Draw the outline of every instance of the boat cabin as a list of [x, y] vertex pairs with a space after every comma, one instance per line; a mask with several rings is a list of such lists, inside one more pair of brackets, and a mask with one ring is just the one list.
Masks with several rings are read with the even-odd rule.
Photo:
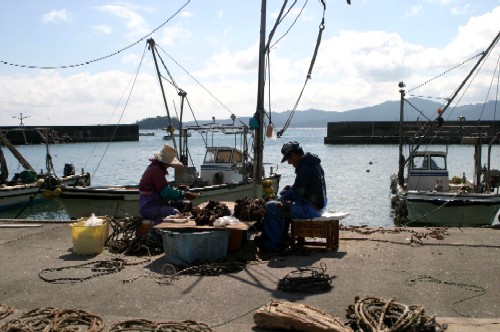
[[414, 153], [409, 162], [408, 178], [406, 182], [407, 186], [407, 190], [424, 190], [447, 191], [449, 190], [449, 174], [447, 168], [447, 152], [429, 151], [419, 151]]
[[247, 168], [244, 162], [244, 154], [239, 150], [235, 148], [225, 147], [207, 147], [205, 157], [203, 163], [200, 168], [200, 177], [202, 181], [208, 183], [208, 185], [215, 185], [225, 183], [238, 183], [244, 181], [249, 173], [246, 169]]

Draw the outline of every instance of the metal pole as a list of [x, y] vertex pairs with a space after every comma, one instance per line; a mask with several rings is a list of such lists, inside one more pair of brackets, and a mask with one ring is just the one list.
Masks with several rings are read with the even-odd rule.
[[405, 92], [404, 88], [405, 86], [403, 82], [400, 82], [399, 85], [400, 90], [399, 91], [401, 95], [400, 104], [400, 113], [399, 136], [399, 162], [398, 179], [398, 183], [400, 187], [404, 187], [404, 167], [405, 161], [404, 163], [403, 148], [403, 136], [404, 134], [403, 129], [404, 107], [404, 102]]
[[254, 186], [253, 191], [254, 197], [257, 197], [257, 186], [262, 183], [263, 169], [262, 171], [263, 161], [263, 152], [264, 146], [263, 142], [264, 118], [264, 108], [265, 68], [265, 54], [266, 50], [265, 45], [266, 23], [266, 0], [262, 0], [261, 7], [260, 41], [259, 48], [258, 86], [258, 88], [256, 112], [259, 126], [256, 130], [256, 135], [254, 145], [254, 165], [253, 174]]

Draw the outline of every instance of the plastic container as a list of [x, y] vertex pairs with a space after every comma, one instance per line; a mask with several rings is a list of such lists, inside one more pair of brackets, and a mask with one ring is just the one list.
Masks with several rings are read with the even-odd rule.
[[229, 233], [227, 230], [205, 231], [177, 230], [178, 231], [163, 230], [162, 233], [165, 256], [168, 263], [180, 266], [189, 266], [196, 262], [206, 262], [204, 261], [214, 262], [227, 254], [229, 237]]
[[107, 217], [96, 217], [104, 222], [100, 225], [89, 226], [85, 225], [89, 218], [82, 218], [75, 223], [70, 224], [70, 226], [73, 244], [73, 253], [80, 255], [84, 255], [99, 254], [103, 251], [105, 242], [109, 235], [109, 223]]

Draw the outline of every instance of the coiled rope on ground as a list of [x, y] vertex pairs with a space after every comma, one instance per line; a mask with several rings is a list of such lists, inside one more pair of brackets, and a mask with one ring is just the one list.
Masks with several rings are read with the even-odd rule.
[[163, 332], [186, 331], [208, 332], [213, 331], [209, 326], [203, 323], [198, 322], [191, 320], [179, 321], [157, 322], [152, 321], [143, 319], [138, 319], [134, 320], [129, 320], [113, 324], [108, 332], [121, 332], [128, 331], [126, 332], [135, 331], [139, 332], [148, 331]]
[[0, 327], [0, 331], [13, 331], [34, 332], [41, 331], [45, 332], [68, 331], [78, 331], [99, 332], [103, 330], [104, 326], [103, 319], [84, 310], [64, 309], [59, 309], [50, 307], [39, 308], [28, 311], [18, 318], [12, 319]]
[[0, 319], [2, 319], [9, 316], [10, 315], [14, 312], [14, 310], [13, 308], [6, 305], [0, 303]]
[[431, 316], [427, 316], [423, 306], [417, 305], [407, 305], [395, 302], [395, 298], [387, 299], [372, 297], [367, 297], [363, 298], [355, 297], [355, 305], [350, 305], [347, 311], [347, 316], [350, 320], [350, 324], [353, 329], [368, 332], [385, 332], [408, 331], [433, 332], [439, 332], [447, 329], [447, 324], [440, 324], [436, 322], [435, 315]]

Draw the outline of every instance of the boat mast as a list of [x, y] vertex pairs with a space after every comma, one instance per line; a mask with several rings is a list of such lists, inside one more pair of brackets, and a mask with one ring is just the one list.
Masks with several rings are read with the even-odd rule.
[[[147, 38], [147, 43], [148, 43], [153, 56], [154, 61], [161, 90], [164, 103], [166, 109], [167, 115], [169, 121], [169, 125], [171, 125], [171, 120], [167, 102], [165, 95], [164, 88], [162, 82], [161, 75], [159, 70], [155, 52], [156, 48], [155, 47], [155, 42], [153, 38], [149, 38], [148, 40]], [[171, 134], [173, 135], [172, 139], [174, 144], [174, 148], [177, 149], [175, 137], [172, 132]]]
[[399, 136], [399, 160], [398, 181], [398, 185], [403, 188], [404, 182], [404, 169], [405, 159], [403, 155], [403, 128], [404, 108], [405, 86], [404, 82], [399, 82], [399, 86], [400, 90], [399, 91], [401, 95], [400, 104], [400, 113]]
[[263, 124], [264, 116], [264, 91], [265, 79], [264, 75], [265, 69], [265, 52], [266, 16], [266, 0], [262, 0], [261, 5], [261, 17], [260, 32], [259, 55], [258, 78], [257, 104], [256, 108], [256, 112], [259, 126], [256, 130], [254, 145], [254, 157], [253, 178], [254, 184], [253, 191], [254, 197], [257, 197], [256, 190], [257, 192], [257, 185], [262, 184], [263, 170], [262, 168], [263, 164], [263, 153], [264, 145], [263, 141], [264, 137], [263, 132], [264, 122]]

